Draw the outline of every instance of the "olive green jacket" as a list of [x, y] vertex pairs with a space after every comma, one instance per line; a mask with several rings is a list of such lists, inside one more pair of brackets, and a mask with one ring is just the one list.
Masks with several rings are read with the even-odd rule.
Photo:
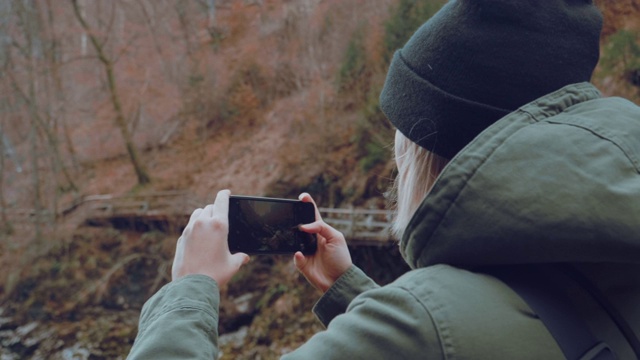
[[[629, 325], [637, 337], [640, 333], [640, 145], [640, 108], [621, 98], [603, 98], [591, 84], [582, 83], [568, 86], [527, 105], [501, 119], [477, 137], [450, 162], [411, 220], [400, 246], [404, 257], [413, 269], [388, 286], [378, 287], [356, 267], [350, 268], [319, 301], [313, 310], [328, 329], [317, 334], [301, 347], [282, 358], [288, 359], [563, 359], [563, 353], [542, 322], [523, 300], [500, 280], [477, 271], [478, 267], [538, 263], [572, 263], [601, 290]], [[210, 359], [216, 357], [219, 293], [214, 281], [204, 276], [189, 276], [167, 285], [146, 303], [141, 314], [138, 337], [129, 355], [129, 359]], [[630, 346], [606, 313], [575, 284], [567, 284], [567, 296], [576, 301], [576, 309], [594, 334], [608, 344], [620, 359], [635, 359]]]

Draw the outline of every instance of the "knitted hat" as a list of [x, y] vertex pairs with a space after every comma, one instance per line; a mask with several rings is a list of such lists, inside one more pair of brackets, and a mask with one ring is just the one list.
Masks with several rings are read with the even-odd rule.
[[599, 36], [602, 25], [602, 15], [590, 0], [451, 0], [417, 30], [404, 47], [394, 54], [380, 99], [382, 110], [399, 131], [415, 143], [444, 157], [450, 159], [481, 132], [502, 117], [523, 105], [569, 84], [589, 81], [599, 56]]

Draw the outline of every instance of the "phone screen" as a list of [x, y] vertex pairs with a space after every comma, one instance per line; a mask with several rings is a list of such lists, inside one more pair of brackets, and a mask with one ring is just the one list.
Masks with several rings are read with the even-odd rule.
[[231, 253], [242, 252], [253, 254], [285, 254], [300, 251], [306, 254], [313, 254], [316, 249], [316, 240], [315, 235], [303, 232], [298, 229], [299, 225], [315, 222], [315, 210], [313, 204], [296, 200], [238, 196], [231, 195], [229, 206], [229, 233], [228, 242]]

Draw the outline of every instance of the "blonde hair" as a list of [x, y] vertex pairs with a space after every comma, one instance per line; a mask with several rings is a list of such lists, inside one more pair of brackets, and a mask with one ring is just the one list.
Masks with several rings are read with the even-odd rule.
[[394, 236], [398, 239], [402, 239], [403, 233], [412, 217], [424, 198], [430, 191], [439, 175], [447, 164], [449, 160], [427, 150], [418, 145], [404, 136], [400, 131], [396, 131], [394, 146], [394, 155], [398, 170], [398, 173], [393, 185], [391, 200], [396, 209], [395, 220], [391, 229]]

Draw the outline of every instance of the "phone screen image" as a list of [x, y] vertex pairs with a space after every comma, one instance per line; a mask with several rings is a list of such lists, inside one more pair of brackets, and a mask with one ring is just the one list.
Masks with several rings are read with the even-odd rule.
[[313, 254], [316, 249], [316, 239], [314, 235], [303, 232], [298, 229], [298, 225], [311, 223], [315, 221], [315, 212], [313, 204], [294, 200], [255, 197], [231, 196], [229, 204], [229, 233], [228, 242], [231, 253], [242, 252], [250, 254], [288, 254], [300, 251], [306, 254]]

